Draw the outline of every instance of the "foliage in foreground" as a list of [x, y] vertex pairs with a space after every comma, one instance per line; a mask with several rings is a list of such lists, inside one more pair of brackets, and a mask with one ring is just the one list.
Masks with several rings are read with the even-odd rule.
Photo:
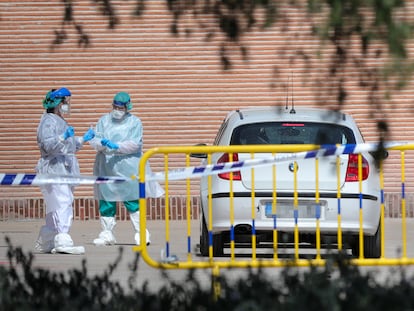
[[0, 266], [0, 310], [9, 310], [147, 310], [276, 310], [414, 310], [414, 278], [408, 276], [405, 270], [401, 267], [381, 281], [376, 279], [374, 273], [361, 273], [358, 267], [348, 264], [346, 256], [338, 255], [331, 258], [325, 267], [319, 268], [313, 267], [305, 271], [294, 267], [287, 267], [276, 277], [267, 276], [266, 269], [250, 270], [247, 276], [233, 281], [220, 276], [221, 293], [219, 297], [215, 297], [210, 289], [206, 289], [196, 278], [193, 271], [189, 271], [185, 282], [180, 283], [169, 278], [167, 272], [162, 273], [165, 277], [165, 285], [160, 288], [158, 292], [150, 292], [146, 283], [139, 289], [135, 285], [139, 254], [130, 266], [131, 270], [127, 290], [118, 283], [110, 279], [119, 264], [122, 254], [100, 275], [88, 278], [85, 260], [80, 270], [73, 269], [64, 274], [33, 267], [33, 253], [25, 254], [21, 248], [12, 246], [7, 238], [9, 265]]

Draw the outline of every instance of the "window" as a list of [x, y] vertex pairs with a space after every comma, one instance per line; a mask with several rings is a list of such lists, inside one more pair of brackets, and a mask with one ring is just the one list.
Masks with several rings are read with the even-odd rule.
[[351, 129], [333, 124], [309, 122], [268, 122], [264, 123], [258, 123], [242, 125], [234, 129], [230, 145], [266, 144], [315, 144], [319, 145], [324, 144], [355, 144], [355, 138]]
[[214, 145], [218, 145], [220, 140], [221, 140], [221, 138], [227, 127], [229, 122], [226, 118], [222, 123], [220, 127], [216, 137], [214, 141]]

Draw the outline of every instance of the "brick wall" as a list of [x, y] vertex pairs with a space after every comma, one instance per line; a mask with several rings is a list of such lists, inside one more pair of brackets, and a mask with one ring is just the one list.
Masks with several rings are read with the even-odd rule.
[[[170, 32], [170, 17], [163, 1], [147, 1], [144, 16], [133, 17], [134, 1], [114, 1], [120, 24], [114, 31], [108, 28], [106, 19], [99, 14], [99, 9], [89, 0], [74, 1], [76, 20], [90, 36], [90, 47], [79, 47], [75, 29], [69, 25], [62, 26], [68, 36], [64, 44], [53, 47], [54, 31], [62, 29], [61, 21], [63, 12], [62, 1], [0, 1], [0, 172], [33, 173], [39, 154], [36, 144], [36, 127], [43, 111], [40, 103], [49, 89], [66, 85], [72, 92], [72, 112], [67, 121], [75, 127], [76, 134], [80, 135], [104, 113], [109, 111], [113, 95], [120, 90], [130, 92], [134, 106], [133, 112], [142, 119], [144, 126], [144, 142], [146, 150], [161, 145], [193, 145], [199, 143], [211, 144], [222, 120], [229, 110], [251, 106], [285, 105], [288, 80], [292, 77], [291, 89], [297, 106], [321, 106], [331, 108], [336, 106], [335, 86], [326, 79], [327, 59], [318, 57], [319, 42], [311, 35], [311, 23], [300, 8], [301, 2], [295, 7], [281, 7], [280, 12], [284, 18], [272, 28], [264, 31], [257, 28], [241, 40], [248, 49], [248, 61], [243, 61], [237, 44], [227, 44], [233, 63], [232, 71], [222, 71], [219, 55], [222, 38], [213, 24], [206, 22], [207, 28], [200, 29], [190, 15], [185, 18], [184, 26], [193, 30], [189, 36], [173, 37]], [[392, 100], [379, 115], [374, 113], [376, 108], [369, 105], [366, 91], [360, 88], [356, 73], [351, 67], [344, 77], [350, 90], [344, 110], [354, 116], [368, 142], [375, 142], [379, 138], [375, 126], [377, 119], [384, 118], [388, 121], [392, 140], [414, 141], [413, 82], [404, 90], [393, 94]], [[398, 155], [392, 154], [385, 166], [386, 180], [385, 188], [387, 193], [398, 193], [400, 185], [400, 164]], [[14, 200], [17, 206], [22, 198], [39, 199], [42, 195], [37, 187], [1, 187], [0, 200]], [[82, 174], [91, 175], [95, 152], [86, 144], [78, 154]], [[414, 192], [414, 164], [408, 162], [406, 177], [406, 192]], [[94, 194], [90, 186], [77, 187], [76, 200], [87, 200]], [[178, 198], [184, 194], [182, 184], [170, 187], [170, 195]], [[153, 158], [151, 162], [153, 170], [162, 170], [163, 158]], [[168, 166], [172, 169], [182, 166], [178, 159], [172, 158]], [[408, 1], [407, 15], [413, 17], [414, 1]], [[381, 57], [373, 59], [372, 66], [387, 62], [386, 58]], [[204, 40], [207, 30], [216, 32], [210, 41]], [[414, 53], [414, 45], [409, 43], [409, 55]], [[350, 42], [358, 52], [359, 41]], [[407, 160], [413, 158], [412, 152], [407, 152]], [[309, 58], [304, 58], [301, 50], [308, 54]]]

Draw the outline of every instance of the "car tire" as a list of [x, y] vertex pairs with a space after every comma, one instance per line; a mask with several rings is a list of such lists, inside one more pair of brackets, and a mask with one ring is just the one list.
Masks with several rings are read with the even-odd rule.
[[[209, 236], [207, 226], [203, 215], [202, 214], [202, 219], [200, 241], [200, 252], [201, 256], [208, 256], [209, 254]], [[222, 235], [220, 234], [217, 234], [213, 235], [213, 256], [216, 257], [224, 255], [223, 250], [223, 242]]]
[[209, 255], [208, 234], [208, 232], [206, 224], [204, 218], [204, 216], [201, 216], [202, 220], [201, 221], [201, 226], [200, 245], [200, 252], [201, 256], [205, 256], [204, 257]]
[[[381, 254], [381, 225], [379, 225], [375, 235], [371, 236], [369, 236], [365, 235], [363, 239], [364, 241], [364, 257], [367, 258], [379, 258]], [[357, 238], [352, 249], [353, 253], [354, 256], [359, 257], [359, 239]]]
[[214, 234], [213, 237], [213, 256], [216, 257], [223, 256], [224, 252], [223, 251], [223, 246], [224, 248], [222, 234]]

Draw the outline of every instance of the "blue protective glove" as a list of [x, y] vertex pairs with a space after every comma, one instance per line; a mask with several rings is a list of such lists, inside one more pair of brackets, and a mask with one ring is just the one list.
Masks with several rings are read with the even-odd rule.
[[91, 128], [87, 130], [83, 136], [83, 140], [84, 142], [88, 142], [89, 141], [95, 137], [95, 133], [93, 129]]
[[102, 145], [108, 147], [110, 149], [119, 149], [119, 148], [118, 144], [117, 144], [113, 142], [108, 139], [102, 139], [101, 142]]
[[61, 136], [62, 140], [65, 140], [69, 138], [69, 137], [73, 137], [74, 135], [74, 128], [71, 126], [69, 126], [66, 130]]

